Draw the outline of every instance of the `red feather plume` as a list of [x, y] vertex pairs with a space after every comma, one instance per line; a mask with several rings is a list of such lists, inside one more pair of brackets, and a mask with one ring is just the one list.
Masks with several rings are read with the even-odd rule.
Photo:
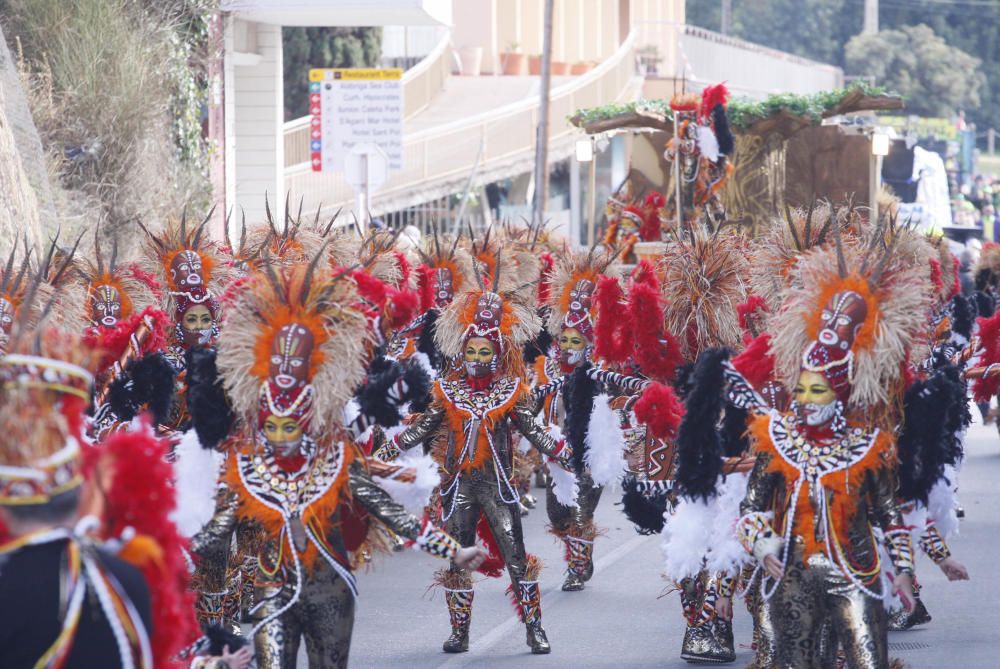
[[424, 313], [435, 306], [435, 294], [436, 290], [434, 269], [427, 265], [422, 264], [417, 267], [417, 285], [420, 298], [420, 308]]
[[621, 317], [624, 296], [620, 283], [612, 277], [600, 276], [595, 294], [597, 319], [595, 325], [595, 352], [598, 357], [612, 364], [625, 364], [631, 356], [634, 343], [629, 320]]
[[651, 435], [659, 439], [674, 439], [684, 414], [684, 406], [672, 388], [668, 385], [654, 382], [646, 388], [634, 406], [634, 411], [637, 419], [646, 426]]
[[746, 301], [736, 306], [737, 310], [740, 326], [745, 332], [749, 331], [749, 322], [748, 318], [753, 316], [757, 311], [769, 312], [764, 300], [760, 296], [751, 294]]
[[188, 589], [188, 570], [182, 551], [188, 545], [168, 516], [175, 507], [175, 492], [171, 483], [173, 476], [171, 465], [165, 459], [167, 443], [154, 436], [146, 424], [141, 430], [115, 433], [103, 444], [102, 451], [110, 458], [114, 471], [113, 483], [107, 493], [105, 529], [108, 537], [120, 537], [126, 528], [133, 528], [137, 535], [151, 538], [162, 551], [162, 556], [136, 565], [143, 573], [150, 588], [153, 625], [152, 649], [156, 667], [173, 667], [172, 658], [201, 634], [194, 615], [194, 593]]
[[547, 304], [550, 298], [551, 290], [552, 272], [554, 271], [555, 263], [553, 256], [549, 253], [545, 253], [540, 257], [541, 267], [540, 279], [537, 290], [538, 302], [541, 305]]
[[713, 109], [718, 105], [726, 106], [729, 96], [729, 92], [724, 83], [720, 83], [706, 88], [702, 91], [701, 98], [701, 106], [699, 112], [699, 117], [704, 119], [709, 117]]
[[630, 295], [629, 313], [634, 340], [634, 358], [648, 378], [666, 382], [673, 378], [675, 370], [680, 361], [680, 348], [674, 337], [663, 328], [663, 310], [659, 289], [644, 282], [633, 285]]
[[[981, 318], [977, 319], [979, 326], [978, 335], [982, 344], [983, 351], [978, 364], [984, 366], [1000, 363], [1000, 311], [995, 315], [989, 318]], [[979, 378], [974, 381], [972, 387], [974, 399], [978, 403], [989, 402], [1000, 390], [1000, 376], [994, 376], [990, 378]]]
[[166, 346], [166, 332], [169, 325], [169, 318], [166, 313], [155, 307], [150, 306], [122, 321], [113, 329], [89, 328], [84, 338], [85, 343], [89, 348], [100, 349], [103, 353], [98, 367], [101, 371], [105, 370], [122, 356], [129, 344], [131, 335], [147, 315], [152, 320], [153, 326], [142, 347], [143, 354], [163, 350]]
[[748, 342], [744, 350], [737, 356], [732, 359], [732, 364], [755, 389], [761, 390], [766, 383], [774, 379], [774, 360], [770, 353], [770, 334], [764, 333]]

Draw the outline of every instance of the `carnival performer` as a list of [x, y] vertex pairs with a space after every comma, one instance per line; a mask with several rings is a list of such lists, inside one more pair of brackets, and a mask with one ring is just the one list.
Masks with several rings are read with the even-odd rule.
[[[536, 311], [499, 287], [510, 268], [497, 256], [490, 289], [485, 287], [478, 272], [478, 285], [456, 296], [437, 321], [436, 340], [443, 354], [451, 361], [446, 375], [435, 382], [433, 405], [404, 431], [380, 447], [381, 458], [392, 460], [400, 452], [429, 443], [445, 474], [440, 491], [440, 503], [447, 530], [465, 546], [474, 546], [481, 517], [485, 519], [507, 567], [518, 612], [526, 626], [527, 642], [534, 654], [550, 653], [550, 645], [541, 624], [540, 586], [537, 579], [540, 566], [525, 550], [518, 501], [519, 497], [513, 473], [514, 428], [541, 452], [567, 466], [571, 450], [553, 439], [534, 421], [522, 356], [522, 345], [536, 335], [540, 326]], [[438, 575], [444, 588], [453, 631], [442, 647], [447, 653], [468, 651], [473, 595], [471, 576], [463, 566], [453, 561], [450, 569]]]
[[116, 666], [152, 669], [154, 665], [149, 591], [139, 570], [118, 557], [119, 549], [130, 549], [133, 540], [104, 544], [86, 534], [87, 524], [76, 522], [81, 500], [85, 411], [90, 401], [92, 351], [81, 344], [78, 333], [59, 332], [34, 322], [25, 332], [15, 320], [7, 353], [0, 362], [0, 426], [0, 514], [12, 537], [0, 549], [4, 563], [0, 575], [0, 597], [11, 606], [4, 606], [0, 636], [0, 665], [7, 667], [48, 666], [77, 667]]
[[97, 438], [128, 424], [144, 410], [150, 411], [155, 424], [167, 422], [174, 397], [175, 370], [163, 354], [169, 320], [166, 314], [157, 307], [159, 284], [134, 263], [119, 263], [117, 239], [111, 241], [109, 254], [96, 227], [92, 259], [80, 261], [80, 277], [85, 287], [87, 299], [83, 305], [88, 323], [85, 335], [87, 343], [103, 353], [97, 372], [97, 383], [92, 431]]
[[185, 430], [190, 420], [186, 405], [186, 356], [189, 350], [213, 346], [217, 343], [221, 318], [221, 299], [227, 279], [227, 268], [218, 251], [208, 240], [205, 229], [212, 215], [212, 210], [199, 225], [189, 230], [186, 209], [180, 221], [169, 223], [161, 233], [155, 235], [143, 226], [148, 238], [145, 256], [149, 273], [157, 277], [158, 281], [168, 289], [163, 309], [172, 316], [173, 321], [164, 353], [176, 372], [176, 397], [167, 426], [175, 430]]
[[320, 266], [321, 254], [304, 267], [276, 268], [266, 265], [236, 295], [227, 319], [228, 336], [220, 341], [218, 366], [237, 421], [225, 450], [230, 451], [214, 517], [191, 544], [195, 556], [213, 556], [220, 546], [227, 547], [240, 525], [256, 525], [263, 532], [256, 585], [253, 635], [258, 666], [267, 669], [294, 666], [301, 641], [305, 638], [310, 667], [314, 669], [347, 666], [357, 587], [353, 573], [354, 559], [363, 557], [370, 532], [364, 514], [430, 553], [474, 569], [484, 557], [480, 548], [463, 548], [447, 534], [408, 513], [374, 482], [363, 454], [347, 439], [342, 423], [337, 418], [365, 375], [366, 343], [370, 336], [366, 317], [356, 308], [360, 300], [351, 280]]
[[880, 529], [887, 542], [895, 576], [893, 586], [907, 609], [913, 609], [912, 542], [896, 503], [893, 428], [898, 418], [892, 409], [903, 388], [901, 375], [905, 354], [920, 333], [928, 306], [924, 270], [890, 265], [893, 243], [876, 253], [874, 247], [843, 246], [835, 225], [836, 249], [820, 249], [798, 259], [796, 286], [772, 321], [772, 347], [780, 379], [796, 380], [788, 413], [772, 410], [732, 366], [725, 366], [729, 402], [756, 412], [749, 429], [757, 455], [737, 529], [741, 541], [766, 574], [761, 591], [769, 602], [775, 637], [775, 666], [782, 668], [829, 667], [837, 646], [823, 630], [829, 630], [843, 649], [850, 667], [883, 669], [889, 666], [885, 610], [882, 600], [888, 596], [880, 580], [882, 568], [873, 528]]
[[593, 351], [595, 315], [594, 293], [599, 277], [604, 276], [615, 259], [615, 253], [595, 250], [574, 253], [567, 250], [559, 259], [550, 280], [549, 331], [556, 342], [549, 356], [539, 357], [535, 362], [535, 396], [540, 400], [543, 422], [569, 443], [573, 453], [572, 462], [577, 485], [575, 495], [561, 493], [558, 468], [548, 479], [546, 501], [551, 533], [564, 543], [567, 569], [562, 591], [580, 591], [593, 574], [593, 552], [598, 530], [594, 522], [594, 513], [605, 485], [620, 480], [626, 470], [624, 438], [620, 431], [618, 418], [610, 406], [610, 400], [601, 383], [587, 375], [594, 366]]

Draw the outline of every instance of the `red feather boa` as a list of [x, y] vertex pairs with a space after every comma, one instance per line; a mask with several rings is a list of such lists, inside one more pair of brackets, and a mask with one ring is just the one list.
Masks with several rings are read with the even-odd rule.
[[644, 282], [633, 285], [630, 295], [629, 314], [634, 340], [634, 357], [644, 374], [651, 379], [666, 382], [673, 378], [675, 370], [680, 360], [679, 346], [674, 338], [663, 326], [663, 311], [659, 289]]
[[732, 359], [733, 365], [755, 389], [760, 390], [768, 381], [773, 380], [774, 372], [774, 360], [770, 353], [770, 334], [764, 333], [749, 341], [745, 349], [737, 356]]
[[142, 348], [142, 354], [163, 350], [166, 346], [166, 333], [171, 321], [166, 313], [155, 307], [150, 306], [140, 313], [136, 313], [119, 323], [116, 327], [111, 329], [95, 328], [89, 328], [84, 338], [84, 342], [88, 347], [101, 350], [103, 354], [99, 364], [101, 372], [108, 368], [122, 356], [129, 344], [130, 338], [145, 316], [149, 316], [153, 323], [153, 327]]
[[173, 470], [165, 458], [167, 443], [155, 437], [145, 425], [140, 431], [116, 432], [100, 447], [110, 460], [114, 470], [113, 482], [106, 498], [106, 532], [108, 537], [119, 537], [126, 528], [134, 528], [136, 534], [152, 538], [162, 551], [162, 559], [135, 565], [143, 572], [150, 589], [154, 631], [152, 646], [156, 667], [173, 667], [172, 658], [200, 635], [194, 612], [194, 593], [188, 589], [188, 571], [182, 552], [188, 545], [168, 516], [175, 507], [175, 492], [172, 486]]
[[552, 273], [556, 262], [550, 253], [544, 253], [540, 258], [540, 278], [537, 290], [538, 304], [543, 305], [547, 304], [551, 294], [551, 289]]
[[729, 92], [724, 82], [715, 85], [706, 87], [702, 92], [701, 97], [701, 104], [699, 112], [699, 117], [703, 119], [708, 118], [716, 105], [726, 105], [729, 97]]
[[744, 335], [745, 341], [749, 342], [748, 330], [749, 332], [749, 318], [753, 317], [757, 311], [768, 312], [765, 301], [760, 296], [751, 294], [744, 303], [738, 304], [737, 309], [740, 327], [744, 330]]
[[615, 278], [600, 276], [595, 295], [597, 317], [595, 327], [595, 352], [598, 357], [612, 364], [625, 364], [632, 354], [633, 342], [629, 319], [621, 317], [621, 312], [625, 307], [621, 304], [624, 297], [620, 283]]
[[659, 439], [674, 439], [684, 414], [684, 407], [671, 386], [654, 382], [646, 388], [634, 406], [634, 411], [637, 419], [646, 426], [651, 435]]
[[[983, 366], [1000, 363], [1000, 310], [997, 314], [987, 319], [983, 318], [978, 318], [979, 330], [978, 334], [983, 350], [979, 363]], [[972, 387], [974, 399], [978, 403], [988, 402], [1000, 392], [1000, 376], [995, 376], [991, 378], [979, 378], [974, 381]]]
[[418, 287], [420, 308], [422, 312], [426, 312], [435, 306], [436, 301], [435, 296], [436, 291], [435, 270], [428, 265], [422, 264], [417, 267], [417, 285]]

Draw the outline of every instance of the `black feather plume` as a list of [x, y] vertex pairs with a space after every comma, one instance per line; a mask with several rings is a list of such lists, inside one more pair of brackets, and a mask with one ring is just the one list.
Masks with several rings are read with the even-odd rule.
[[192, 424], [202, 446], [207, 449], [212, 449], [228, 437], [235, 419], [216, 368], [216, 350], [208, 348], [190, 348], [186, 354], [187, 409], [191, 416]]
[[664, 516], [667, 506], [669, 493], [665, 490], [651, 492], [643, 489], [645, 482], [638, 481], [634, 475], [628, 474], [622, 480], [623, 495], [620, 503], [628, 520], [633, 523], [638, 533], [642, 535], [658, 534], [663, 530], [664, 522]]
[[991, 294], [978, 289], [975, 294], [975, 303], [977, 315], [983, 318], [991, 318], [995, 311], [995, 301]]
[[594, 399], [600, 389], [599, 383], [591, 378], [587, 372], [593, 366], [588, 362], [574, 369], [564, 388], [562, 397], [565, 414], [564, 436], [572, 449], [572, 461], [575, 472], [579, 475], [584, 471], [584, 455], [590, 419], [594, 406]]
[[976, 315], [975, 305], [971, 304], [969, 299], [960, 294], [953, 297], [951, 303], [951, 327], [953, 332], [963, 337], [968, 341], [972, 335], [972, 331]]
[[435, 341], [435, 333], [436, 325], [439, 313], [437, 309], [431, 309], [426, 312], [423, 325], [417, 338], [416, 348], [420, 352], [424, 353], [427, 357], [432, 367], [439, 372], [443, 370], [445, 362], [444, 357], [437, 345]]
[[749, 440], [747, 434], [747, 427], [748, 411], [728, 404], [724, 409], [722, 424], [719, 432], [723, 455], [727, 457], [738, 457], [749, 450]]
[[732, 158], [735, 145], [735, 140], [729, 124], [728, 118], [725, 107], [720, 104], [714, 107], [712, 111], [712, 118], [715, 134], [718, 141], [720, 153]]
[[422, 413], [428, 409], [432, 399], [431, 393], [432, 383], [431, 378], [423, 367], [417, 361], [410, 359], [404, 365], [404, 372], [403, 379], [408, 387], [403, 400], [410, 403], [409, 410], [415, 413]]
[[906, 501], [915, 500], [926, 504], [932, 487], [943, 476], [945, 461], [953, 447], [953, 433], [949, 434], [946, 427], [949, 412], [954, 410], [955, 393], [947, 374], [936, 372], [928, 378], [916, 381], [906, 392], [904, 398], [904, 419], [897, 443], [899, 462], [899, 496]]
[[176, 374], [174, 368], [162, 353], [152, 353], [134, 362], [129, 371], [133, 384], [133, 390], [139, 405], [147, 407], [157, 425], [167, 423], [174, 399]]
[[550, 349], [554, 341], [552, 336], [548, 329], [543, 327], [535, 338], [526, 342], [523, 347], [523, 354], [525, 362], [529, 366], [533, 365], [539, 356], [546, 355]]
[[723, 456], [722, 446], [717, 427], [724, 404], [723, 394], [724, 380], [722, 363], [729, 358], [729, 350], [722, 348], [706, 350], [699, 358], [692, 373], [691, 388], [685, 400], [685, 413], [678, 432], [677, 445], [678, 468], [675, 483], [678, 494], [693, 499], [703, 498], [707, 501], [716, 495], [717, 480], [722, 472]]

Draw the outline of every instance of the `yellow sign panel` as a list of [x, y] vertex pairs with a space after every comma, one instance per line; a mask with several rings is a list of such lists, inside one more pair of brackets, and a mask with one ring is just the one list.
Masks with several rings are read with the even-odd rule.
[[382, 81], [401, 80], [403, 75], [403, 69], [399, 68], [379, 69], [328, 68], [322, 69], [310, 69], [308, 79], [312, 82], [319, 82], [331, 80], [358, 81], [367, 81], [378, 80]]

